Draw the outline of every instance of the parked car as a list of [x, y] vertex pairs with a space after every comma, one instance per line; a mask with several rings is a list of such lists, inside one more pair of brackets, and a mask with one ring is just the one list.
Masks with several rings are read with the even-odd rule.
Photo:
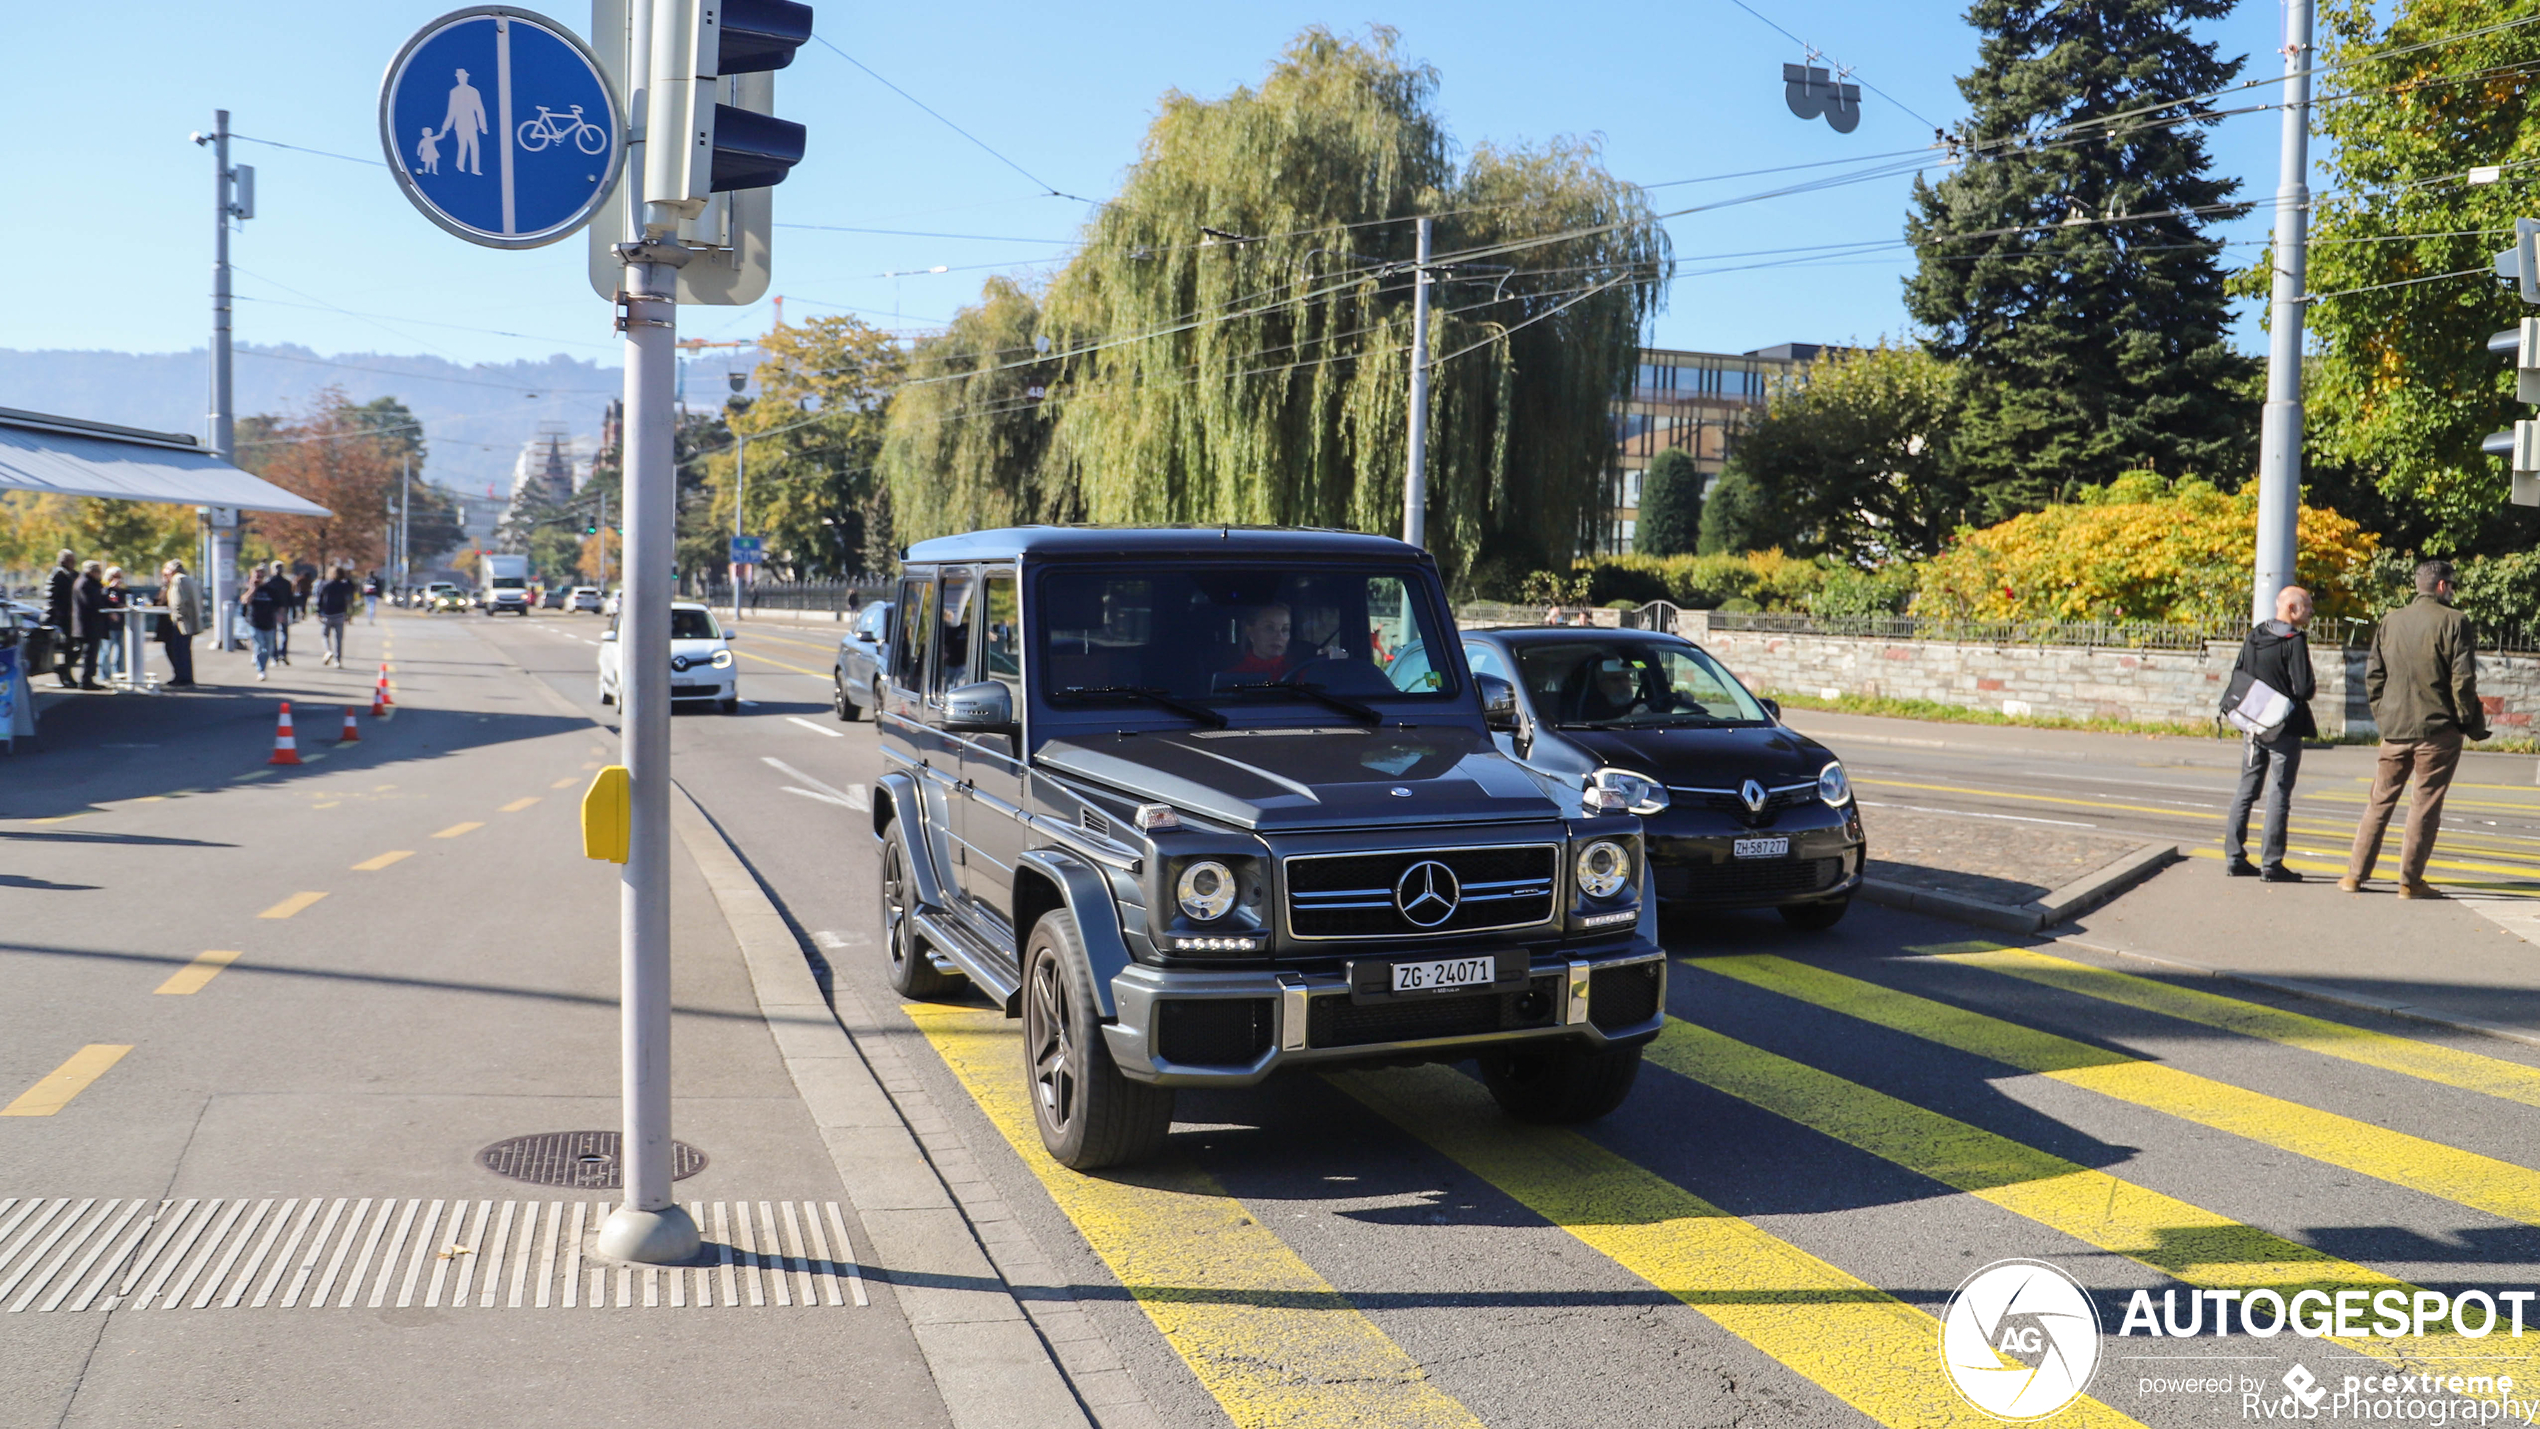
[[894, 603], [874, 600], [863, 607], [840, 640], [833, 668], [833, 709], [841, 721], [854, 722], [864, 710], [879, 709], [880, 701], [878, 692], [882, 669], [887, 665], [889, 624]]
[[[1247, 1087], [1287, 1067], [1479, 1059], [1483, 1080], [1506, 1112], [1529, 1121], [1583, 1122], [1621, 1106], [1663, 1018], [1666, 969], [1643, 879], [1640, 823], [1611, 791], [1538, 778], [1494, 748], [1493, 731], [1515, 722], [1514, 691], [1465, 670], [1435, 564], [1424, 551], [1388, 538], [1340, 532], [1254, 529], [1087, 530], [1045, 527], [981, 532], [920, 542], [906, 552], [878, 694], [883, 765], [870, 815], [880, 854], [880, 940], [894, 990], [915, 998], [947, 996], [966, 982], [1023, 1023], [1019, 1064], [1044, 1147], [1079, 1170], [1137, 1160], [1162, 1145], [1177, 1087]], [[1417, 644], [1446, 658], [1396, 675], [1401, 653]]]
[[[672, 673], [669, 691], [675, 709], [679, 702], [713, 701], [726, 715], [738, 712], [736, 661], [728, 644], [733, 635], [721, 628], [711, 609], [701, 603], [680, 601], [671, 606], [670, 668]], [[622, 688], [622, 667], [619, 623], [614, 620], [602, 638], [597, 659], [597, 692], [601, 705], [619, 704]]]
[[578, 586], [571, 589], [564, 602], [565, 609], [574, 612], [587, 611], [597, 613], [602, 612], [603, 598], [598, 588], [590, 586]]
[[1665, 909], [1772, 907], [1797, 928], [1828, 929], [1843, 916], [1862, 877], [1867, 848], [1846, 773], [1832, 751], [1781, 723], [1776, 704], [1753, 696], [1731, 673], [1691, 641], [1658, 632], [1609, 629], [1542, 628], [1483, 631], [1464, 636], [1464, 652], [1471, 669], [1512, 681], [1518, 690], [1519, 716], [1514, 729], [1494, 736], [1503, 751], [1553, 782], [1611, 788], [1641, 820], [1656, 893]]

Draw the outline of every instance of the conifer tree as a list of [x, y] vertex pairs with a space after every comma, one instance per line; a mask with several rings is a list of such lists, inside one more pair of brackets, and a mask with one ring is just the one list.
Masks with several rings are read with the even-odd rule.
[[1702, 477], [1688, 453], [1671, 447], [1656, 454], [1643, 474], [1634, 545], [1638, 554], [1658, 556], [1694, 554], [1699, 544], [1702, 503]]
[[1977, 66], [1958, 83], [1973, 112], [1961, 139], [1967, 162], [1936, 185], [1918, 181], [1907, 234], [1920, 250], [1920, 269], [1906, 281], [1906, 303], [1936, 355], [1962, 363], [1968, 387], [1959, 459], [1988, 515], [2007, 516], [2137, 467], [2237, 484], [2253, 463], [2256, 408], [2239, 387], [2251, 363], [2227, 344], [2228, 302], [2210, 224], [2246, 211], [2230, 202], [2238, 183], [2211, 176], [2201, 120], [2212, 108], [2180, 101], [2227, 86], [2242, 67], [2191, 34], [2189, 24], [2227, 15], [2234, 0], [1975, 0], [1965, 18], [1983, 34]]

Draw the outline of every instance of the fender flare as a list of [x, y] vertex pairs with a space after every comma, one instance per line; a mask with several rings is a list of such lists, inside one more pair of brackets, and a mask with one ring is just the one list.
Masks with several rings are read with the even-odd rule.
[[[1134, 962], [1125, 939], [1107, 875], [1094, 864], [1062, 849], [1038, 848], [1023, 852], [1018, 862], [1018, 873], [1028, 869], [1049, 880], [1057, 889], [1062, 904], [1076, 924], [1102, 1021], [1109, 1022], [1117, 1018], [1111, 980]], [[1017, 928], [1017, 937], [1028, 942], [1030, 929]]]
[[877, 842], [895, 839], [900, 843], [915, 889], [917, 905], [935, 910], [946, 906], [940, 881], [924, 840], [911, 844], [903, 832], [892, 832], [892, 825], [906, 823], [906, 816], [896, 811], [922, 808], [913, 776], [896, 771], [882, 775], [876, 782], [876, 797], [873, 802], [874, 834]]

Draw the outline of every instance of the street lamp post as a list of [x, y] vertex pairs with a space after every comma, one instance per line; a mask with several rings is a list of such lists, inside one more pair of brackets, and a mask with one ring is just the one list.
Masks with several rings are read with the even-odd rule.
[[2267, 398], [2263, 407], [2257, 529], [2253, 563], [2252, 624], [2273, 618], [2277, 594], [2295, 579], [2304, 418], [2301, 366], [2309, 209], [2306, 183], [2308, 115], [2311, 85], [2313, 0], [2290, 0], [2285, 9], [2285, 84], [2275, 216]]
[[[745, 514], [746, 480], [746, 437], [735, 428], [735, 520], [736, 554], [738, 539], [746, 534]], [[732, 582], [732, 621], [736, 625], [741, 621], [741, 564], [737, 559], [728, 563]], [[727, 374], [730, 387], [736, 398], [746, 387], [748, 373], [735, 371]]]

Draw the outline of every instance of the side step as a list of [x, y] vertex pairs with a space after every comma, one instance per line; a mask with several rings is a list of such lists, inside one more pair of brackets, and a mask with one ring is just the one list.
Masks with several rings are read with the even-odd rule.
[[930, 957], [948, 960], [961, 973], [1011, 1012], [1018, 1006], [1020, 978], [1004, 966], [1004, 960], [937, 911], [920, 909], [908, 914], [915, 931], [926, 943]]

